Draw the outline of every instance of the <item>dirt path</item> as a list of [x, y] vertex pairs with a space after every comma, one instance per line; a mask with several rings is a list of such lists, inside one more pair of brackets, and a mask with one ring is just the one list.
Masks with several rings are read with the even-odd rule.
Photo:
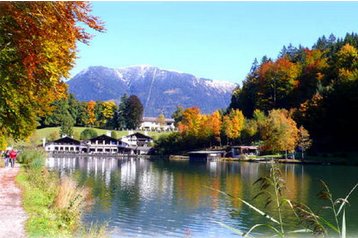
[[26, 237], [25, 233], [24, 226], [27, 216], [22, 206], [21, 190], [16, 186], [15, 182], [15, 178], [19, 170], [19, 166], [17, 163], [14, 168], [9, 167], [7, 168], [0, 168], [0, 238], [14, 237]]

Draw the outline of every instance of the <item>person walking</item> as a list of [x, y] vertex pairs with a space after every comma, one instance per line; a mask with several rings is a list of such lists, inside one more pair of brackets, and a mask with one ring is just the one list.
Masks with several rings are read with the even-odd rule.
[[9, 163], [9, 155], [10, 151], [9, 150], [5, 150], [7, 151], [4, 151], [2, 156], [4, 157], [5, 167], [8, 167]]
[[15, 164], [15, 161], [17, 156], [17, 152], [13, 149], [12, 149], [9, 154], [11, 166], [13, 168]]

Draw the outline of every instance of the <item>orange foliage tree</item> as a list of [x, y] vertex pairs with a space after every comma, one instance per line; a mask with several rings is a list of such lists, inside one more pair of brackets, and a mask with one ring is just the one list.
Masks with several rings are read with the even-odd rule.
[[87, 112], [88, 117], [86, 119], [85, 123], [86, 125], [91, 127], [95, 125], [96, 121], [96, 117], [95, 112], [96, 102], [94, 101], [89, 101], [87, 104], [86, 110]]
[[45, 114], [51, 111], [50, 103], [66, 96], [66, 86], [62, 79], [69, 77], [69, 70], [73, 67], [76, 56], [76, 46], [77, 40], [87, 44], [91, 37], [82, 26], [87, 26], [95, 30], [104, 31], [103, 23], [97, 18], [90, 15], [91, 8], [89, 2], [49, 2], [1, 2], [0, 7], [0, 125], [0, 136], [6, 137], [11, 136], [16, 139], [20, 139], [26, 137], [35, 129], [37, 117]]

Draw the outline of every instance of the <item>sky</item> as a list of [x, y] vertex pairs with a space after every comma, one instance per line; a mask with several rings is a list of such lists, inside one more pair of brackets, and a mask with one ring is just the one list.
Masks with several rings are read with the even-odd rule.
[[73, 76], [89, 66], [103, 66], [115, 68], [137, 65], [150, 65], [165, 69], [188, 73], [204, 78], [228, 81], [239, 84], [245, 79], [255, 58], [259, 60], [265, 55], [275, 59], [284, 45], [302, 46], [311, 47], [323, 35], [328, 36], [332, 33], [341, 39], [348, 32], [358, 32], [358, 2], [92, 2], [92, 14], [101, 18], [105, 23], [107, 31], [103, 33], [94, 32], [95, 35], [89, 46], [79, 43], [78, 48], [78, 59], [70, 74]]

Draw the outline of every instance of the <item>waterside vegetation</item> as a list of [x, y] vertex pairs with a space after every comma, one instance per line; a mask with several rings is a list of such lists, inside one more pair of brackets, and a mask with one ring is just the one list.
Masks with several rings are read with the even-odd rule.
[[[310, 207], [302, 203], [288, 199], [285, 194], [285, 182], [279, 168], [273, 165], [268, 176], [261, 177], [253, 183], [259, 187], [259, 192], [253, 198], [253, 200], [263, 197], [264, 207], [260, 208], [240, 198], [218, 190], [216, 190], [222, 194], [232, 199], [240, 201], [256, 213], [266, 219], [266, 223], [262, 223], [256, 224], [251, 227], [245, 232], [227, 225], [221, 222], [217, 222], [224, 227], [243, 237], [252, 237], [256, 230], [264, 230], [265, 237], [272, 232], [272, 236], [285, 237], [291, 237], [300, 234], [307, 234], [303, 237], [311, 236], [320, 237], [332, 237], [347, 238], [347, 229], [346, 208], [349, 203], [349, 198], [358, 186], [357, 182], [345, 197], [335, 199], [328, 186], [324, 181], [321, 181], [321, 191], [319, 191], [318, 196], [324, 203], [323, 209], [329, 210], [332, 216], [326, 217], [318, 212], [314, 212]], [[289, 217], [295, 217], [297, 221], [297, 227], [289, 227], [284, 220]], [[274, 208], [273, 213], [269, 213], [264, 210], [271, 204]], [[257, 233], [255, 236], [259, 236]], [[208, 188], [214, 190], [213, 188]]]
[[58, 174], [47, 170], [45, 166], [46, 154], [41, 150], [29, 149], [22, 152], [19, 157], [19, 161], [23, 165], [17, 177], [17, 181], [23, 191], [23, 204], [26, 212], [28, 213], [29, 217], [26, 223], [26, 231], [29, 237], [67, 237], [78, 236], [88, 237], [88, 234], [92, 234], [92, 237], [106, 237], [105, 226], [95, 226], [87, 228], [81, 223], [81, 215], [84, 209], [91, 204], [91, 198], [88, 189], [84, 187], [79, 187], [75, 181], [69, 177], [59, 178]]

